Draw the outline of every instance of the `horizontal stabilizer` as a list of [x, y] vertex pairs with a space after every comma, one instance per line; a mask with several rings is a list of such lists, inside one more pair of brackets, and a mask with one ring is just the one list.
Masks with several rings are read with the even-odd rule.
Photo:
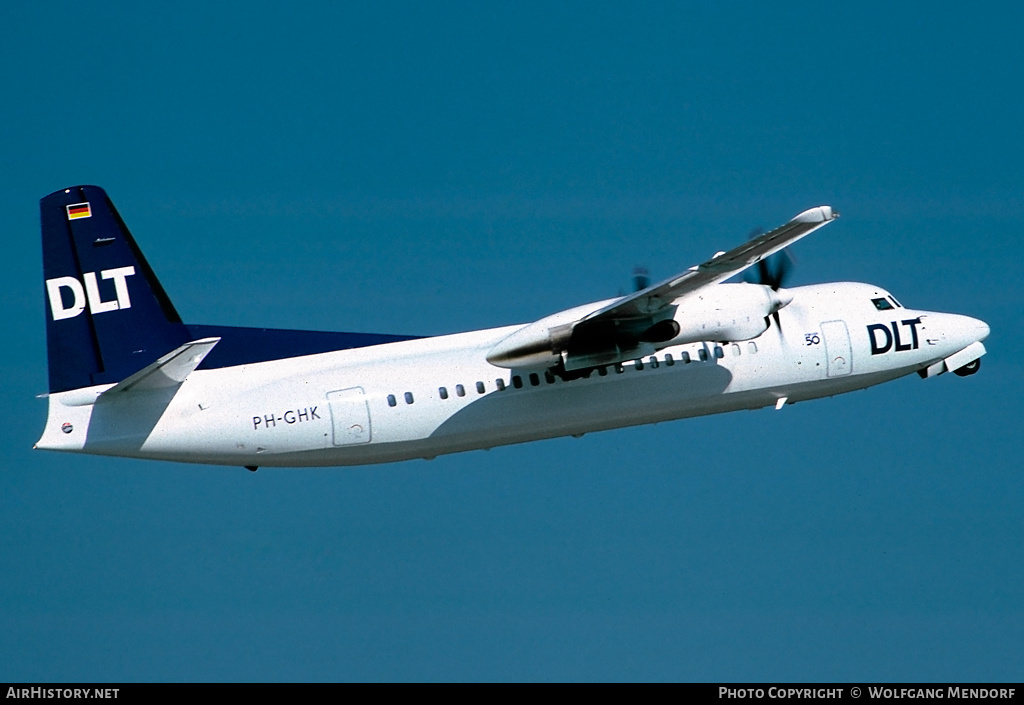
[[179, 385], [194, 371], [207, 355], [221, 339], [217, 336], [189, 342], [163, 356], [153, 363], [128, 377], [104, 392], [102, 396], [113, 396], [124, 392], [165, 389]]

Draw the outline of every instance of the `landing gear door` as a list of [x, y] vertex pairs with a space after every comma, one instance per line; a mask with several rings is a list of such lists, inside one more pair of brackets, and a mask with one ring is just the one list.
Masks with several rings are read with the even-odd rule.
[[845, 376], [852, 372], [852, 347], [847, 327], [845, 322], [837, 320], [821, 323], [821, 329], [824, 340], [827, 364], [827, 377], [833, 377]]
[[327, 397], [331, 414], [333, 431], [333, 446], [343, 446], [367, 443], [371, 440], [371, 431], [369, 411], [364, 392], [360, 386], [341, 390], [328, 392]]

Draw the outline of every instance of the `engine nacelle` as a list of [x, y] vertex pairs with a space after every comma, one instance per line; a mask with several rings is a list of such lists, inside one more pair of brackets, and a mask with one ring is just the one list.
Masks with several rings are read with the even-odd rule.
[[613, 325], [608, 326], [608, 338], [599, 328], [597, 334], [591, 329], [582, 341], [574, 326], [587, 315], [603, 308], [612, 301], [589, 304], [557, 313], [523, 327], [493, 347], [486, 357], [491, 364], [509, 368], [547, 367], [563, 364], [568, 370], [636, 358], [672, 345], [705, 341], [742, 341], [760, 336], [769, 327], [766, 318], [792, 301], [792, 294], [759, 284], [737, 283], [712, 286], [676, 300], [674, 315], [670, 318], [665, 317], [672, 309], [661, 309], [661, 315], [652, 314], [648, 325], [637, 328], [644, 320], [632, 319], [620, 329]]
[[614, 300], [607, 300], [568, 309], [541, 319], [525, 326], [498, 343], [487, 355], [488, 362], [497, 366], [509, 368], [523, 368], [548, 367], [557, 364], [561, 358], [561, 351], [567, 346], [572, 333], [572, 324], [589, 314], [606, 306]]
[[707, 288], [676, 301], [677, 307], [674, 318], [680, 329], [678, 335], [659, 347], [705, 341], [728, 342], [749, 340], [758, 337], [768, 328], [768, 317], [793, 301], [793, 295], [783, 289], [775, 290], [763, 285], [746, 283], [730, 283]]

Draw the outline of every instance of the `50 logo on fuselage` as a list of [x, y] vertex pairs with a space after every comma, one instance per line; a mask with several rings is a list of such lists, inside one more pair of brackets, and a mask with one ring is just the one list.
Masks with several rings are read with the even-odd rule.
[[[98, 272], [100, 279], [113, 280], [116, 298], [108, 301], [102, 301], [97, 278], [97, 272], [83, 272], [84, 284], [75, 277], [67, 276], [50, 279], [45, 282], [52, 315], [54, 320], [74, 318], [82, 313], [88, 304], [89, 311], [94, 315], [101, 313], [130, 308], [131, 304], [126, 278], [135, 274], [134, 266], [127, 266]], [[72, 295], [71, 306], [65, 306], [62, 289], [68, 289]]]
[[[922, 323], [920, 318], [904, 320], [898, 323], [892, 320], [891, 325], [881, 324], [873, 324], [866, 326], [871, 344], [871, 354], [876, 355], [885, 353], [891, 350], [900, 351], [906, 351], [920, 348], [917, 326]], [[910, 329], [911, 342], [905, 344], [901, 339], [900, 326]]]

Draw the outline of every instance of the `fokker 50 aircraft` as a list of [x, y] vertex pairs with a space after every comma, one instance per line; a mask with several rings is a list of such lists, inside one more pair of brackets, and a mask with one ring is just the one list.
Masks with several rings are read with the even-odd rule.
[[724, 282], [838, 217], [829, 206], [811, 208], [780, 227], [668, 279], [625, 296], [565, 310], [531, 323], [435, 337], [315, 332], [184, 324], [106, 193], [96, 186], [76, 186], [47, 195], [41, 202], [49, 370], [48, 421], [37, 448], [104, 455], [241, 466], [316, 466], [382, 463], [735, 410], [773, 407], [865, 388], [915, 372], [927, 379], [951, 370], [964, 377], [978, 369], [989, 327], [973, 317], [904, 308], [889, 292], [870, 284], [842, 282], [782, 289], [777, 285]]

